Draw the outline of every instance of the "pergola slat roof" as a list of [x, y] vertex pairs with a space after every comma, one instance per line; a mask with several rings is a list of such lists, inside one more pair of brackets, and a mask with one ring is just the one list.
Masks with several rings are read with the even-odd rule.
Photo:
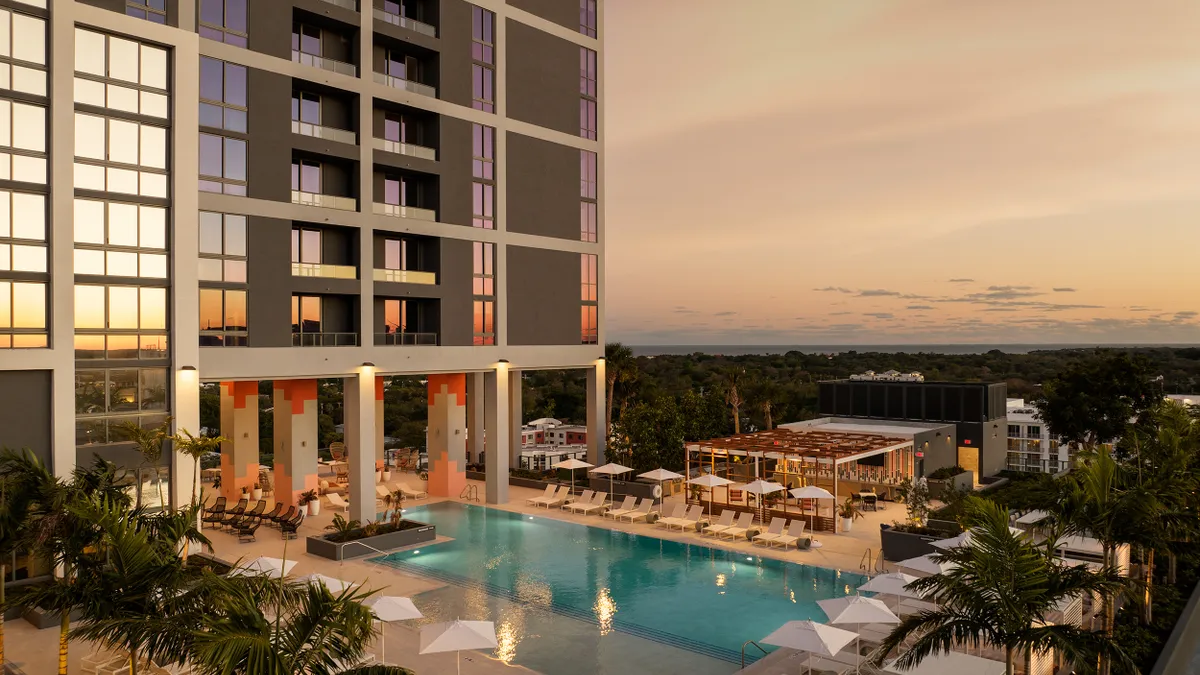
[[840, 463], [898, 449], [912, 444], [911, 439], [867, 433], [835, 432], [812, 430], [775, 429], [743, 434], [689, 444], [689, 449], [710, 451], [720, 454], [773, 454], [793, 459], [800, 457]]

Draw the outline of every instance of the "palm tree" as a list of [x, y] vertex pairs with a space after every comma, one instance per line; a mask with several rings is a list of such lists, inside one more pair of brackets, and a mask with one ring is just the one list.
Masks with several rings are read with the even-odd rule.
[[994, 502], [968, 497], [965, 519], [972, 530], [972, 544], [935, 555], [935, 561], [954, 563], [950, 571], [914, 581], [909, 588], [926, 595], [938, 608], [907, 617], [891, 632], [872, 657], [878, 665], [894, 649], [901, 648], [897, 666], [908, 670], [933, 654], [947, 652], [956, 647], [989, 645], [1004, 649], [1007, 675], [1014, 674], [1017, 655], [1057, 650], [1074, 663], [1090, 663], [1098, 653], [1130, 663], [1123, 651], [1108, 636], [1100, 636], [1071, 625], [1045, 623], [1045, 619], [1060, 603], [1092, 592], [1113, 593], [1122, 586], [1116, 569], [1106, 565], [1100, 573], [1090, 573], [1084, 565], [1066, 566], [1049, 555], [1045, 549], [1009, 532], [1007, 510]]
[[192, 491], [191, 502], [194, 506], [197, 502], [196, 487], [198, 483], [198, 472], [201, 459], [210, 453], [220, 451], [221, 443], [228, 443], [233, 441], [222, 436], [195, 436], [185, 428], [172, 437], [173, 447], [179, 452], [189, 457], [194, 461], [193, 470]]
[[605, 431], [605, 444], [611, 436], [612, 414], [615, 398], [616, 384], [633, 382], [637, 375], [637, 366], [632, 350], [628, 347], [618, 342], [605, 344], [605, 373], [607, 389]]
[[[13, 552], [18, 549], [25, 535], [27, 518], [33, 492], [25, 488], [16, 478], [8, 476], [0, 476], [0, 607], [5, 607], [5, 594], [4, 581], [7, 575], [7, 564]], [[0, 618], [0, 669], [3, 669], [5, 661], [3, 622]]]
[[763, 415], [766, 430], [771, 430], [773, 426], [774, 412], [776, 412], [781, 395], [781, 391], [776, 381], [769, 377], [757, 376], [749, 383], [749, 399], [759, 410]]
[[733, 416], [735, 434], [740, 434], [740, 410], [744, 401], [741, 394], [740, 389], [745, 371], [741, 368], [730, 368], [725, 374], [725, 386], [726, 402], [731, 408]]
[[[252, 587], [232, 579], [220, 581], [225, 584], [217, 612], [208, 614], [203, 627], [194, 634], [193, 665], [200, 675], [292, 675], [300, 672], [309, 675], [412, 675], [411, 671], [397, 666], [347, 666], [361, 659], [374, 634], [373, 614], [361, 602], [372, 594], [351, 589], [335, 596], [321, 584], [278, 584], [280, 592], [274, 605]], [[274, 617], [264, 614], [263, 605], [271, 606]]]
[[[159, 426], [147, 428], [134, 421], [126, 421], [116, 425], [116, 430], [125, 436], [127, 440], [133, 442], [143, 459], [137, 475], [136, 506], [140, 508], [142, 503], [141, 480], [140, 469], [149, 466], [157, 467], [162, 455], [164, 441], [169, 438], [169, 426], [172, 418], [167, 417]], [[163, 498], [161, 478], [156, 478], [156, 482], [160, 504], [165, 507], [166, 502]]]

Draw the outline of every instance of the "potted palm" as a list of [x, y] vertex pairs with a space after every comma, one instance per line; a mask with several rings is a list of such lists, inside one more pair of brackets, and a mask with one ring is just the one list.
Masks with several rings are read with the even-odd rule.
[[253, 484], [252, 497], [255, 502], [262, 500], [263, 491], [260, 484], [256, 482]]
[[862, 513], [854, 503], [852, 497], [847, 497], [844, 503], [838, 507], [838, 514], [842, 521], [842, 532], [851, 532], [853, 521], [863, 517]]
[[382, 481], [384, 482], [391, 481], [392, 473], [385, 464], [384, 470], [382, 472]]
[[320, 510], [320, 501], [315, 490], [309, 490], [300, 494], [297, 505], [301, 508], [306, 508], [306, 512], [307, 516], [315, 516], [319, 514]]

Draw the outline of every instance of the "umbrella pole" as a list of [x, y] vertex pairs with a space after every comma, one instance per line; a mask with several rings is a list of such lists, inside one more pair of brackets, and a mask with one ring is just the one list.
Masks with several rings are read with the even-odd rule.
[[461, 675], [461, 651], [456, 651], [456, 671], [458, 675]]

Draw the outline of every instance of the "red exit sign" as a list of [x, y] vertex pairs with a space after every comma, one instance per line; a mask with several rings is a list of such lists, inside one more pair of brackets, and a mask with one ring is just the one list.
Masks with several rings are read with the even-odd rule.
[[969, 445], [971, 444], [971, 440], [969, 439], [964, 439], [964, 441], [963, 441], [965, 445]]

